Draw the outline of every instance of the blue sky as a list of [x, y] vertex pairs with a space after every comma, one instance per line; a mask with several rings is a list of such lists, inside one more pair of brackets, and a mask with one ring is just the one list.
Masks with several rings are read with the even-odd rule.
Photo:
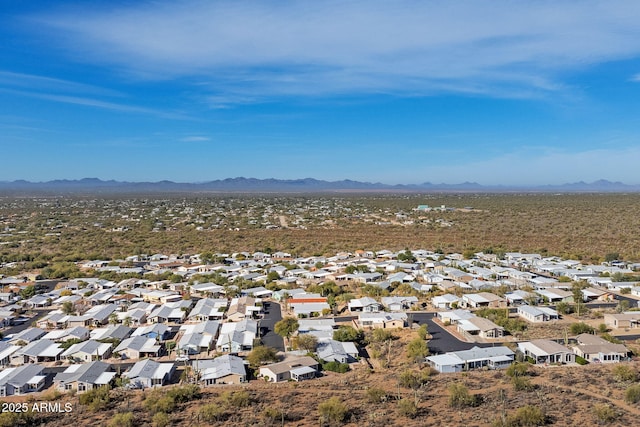
[[230, 177], [348, 179], [394, 184], [431, 182], [530, 185], [605, 179], [640, 185], [640, 1], [519, 1], [481, 0], [470, 2], [400, 0], [304, 1], [28, 1], [0, 0], [0, 180], [28, 179], [34, 181], [91, 177], [121, 180], [199, 182]]

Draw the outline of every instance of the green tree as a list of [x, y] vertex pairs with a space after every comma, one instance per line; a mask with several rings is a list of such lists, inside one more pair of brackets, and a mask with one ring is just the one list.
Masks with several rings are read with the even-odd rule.
[[65, 301], [62, 305], [62, 312], [66, 315], [71, 315], [75, 313], [74, 304], [70, 301]]
[[275, 324], [274, 331], [279, 335], [286, 339], [287, 343], [290, 338], [298, 329], [299, 325], [298, 320], [292, 317], [286, 317]]
[[341, 326], [333, 332], [333, 339], [337, 341], [346, 342], [359, 342], [363, 340], [364, 336], [363, 332], [351, 326]]
[[256, 367], [269, 362], [276, 362], [278, 359], [276, 354], [276, 350], [270, 347], [262, 346], [255, 346], [251, 351], [246, 358], [250, 365]]
[[426, 341], [418, 337], [408, 343], [407, 348], [407, 356], [410, 361], [420, 363], [424, 362], [424, 360], [429, 354], [429, 350]]
[[302, 334], [297, 336], [296, 342], [298, 347], [299, 348], [308, 352], [315, 352], [318, 345], [318, 341], [317, 337], [311, 334]]

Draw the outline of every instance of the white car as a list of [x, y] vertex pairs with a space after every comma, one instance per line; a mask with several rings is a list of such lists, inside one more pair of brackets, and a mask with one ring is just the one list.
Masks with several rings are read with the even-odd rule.
[[176, 357], [175, 361], [178, 362], [185, 362], [190, 360], [188, 355], [181, 355], [177, 357]]

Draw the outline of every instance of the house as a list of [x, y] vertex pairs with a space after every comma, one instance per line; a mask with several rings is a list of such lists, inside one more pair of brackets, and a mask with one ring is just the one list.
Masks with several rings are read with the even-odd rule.
[[183, 323], [187, 316], [187, 313], [190, 309], [192, 302], [191, 300], [180, 300], [178, 301], [166, 303], [156, 308], [149, 316], [149, 322], [154, 323]]
[[143, 337], [142, 335], [125, 339], [115, 348], [113, 352], [130, 359], [139, 359], [145, 357], [159, 357], [162, 352], [162, 345], [157, 343], [155, 339]]
[[83, 393], [102, 386], [106, 386], [112, 383], [117, 373], [113, 372], [110, 365], [101, 361], [94, 361], [87, 363], [70, 365], [66, 370], [56, 375], [54, 379], [54, 383], [56, 388], [61, 391], [69, 391], [74, 390], [78, 393]]
[[39, 328], [35, 328], [31, 327], [33, 328], [28, 328], [14, 335], [9, 337], [8, 341], [12, 344], [23, 343], [30, 343], [38, 340], [42, 338], [46, 335], [45, 331]]
[[416, 304], [418, 303], [418, 298], [414, 296], [394, 296], [390, 297], [382, 297], [381, 301], [384, 307], [385, 307], [390, 311], [402, 311], [410, 309]]
[[432, 298], [431, 303], [434, 308], [445, 309], [457, 308], [461, 303], [461, 299], [455, 295], [449, 294], [445, 294], [440, 296], [436, 296]]
[[631, 329], [640, 327], [640, 312], [626, 312], [624, 313], [608, 314], [604, 314], [604, 323], [609, 327], [617, 329], [624, 328], [631, 328]]
[[566, 302], [573, 303], [573, 295], [571, 292], [560, 289], [554, 288], [546, 288], [534, 291], [539, 295], [545, 300], [551, 303]]
[[62, 353], [61, 357], [69, 360], [86, 362], [103, 360], [111, 356], [112, 345], [109, 343], [103, 343], [93, 340], [89, 340], [80, 343], [74, 344]]
[[245, 296], [246, 297], [233, 298], [230, 303], [227, 313], [227, 319], [232, 322], [236, 322], [248, 318], [253, 319], [262, 311], [262, 307], [257, 305], [258, 300], [256, 298]]
[[195, 305], [187, 317], [189, 321], [221, 320], [222, 319], [227, 308], [228, 302], [226, 299], [221, 299], [201, 298]]
[[527, 357], [532, 358], [535, 364], [562, 363], [575, 363], [575, 355], [571, 350], [560, 344], [554, 341], [543, 339], [539, 339], [526, 342], [521, 342], [517, 344], [519, 351]]
[[357, 299], [353, 299], [348, 302], [348, 310], [351, 312], [378, 312], [382, 309], [382, 305], [374, 299], [370, 297], [365, 297]]
[[479, 308], [502, 308], [507, 307], [507, 301], [503, 298], [491, 293], [485, 292], [480, 292], [482, 293], [466, 294], [462, 296], [462, 307]]
[[291, 380], [296, 381], [306, 380], [315, 378], [319, 365], [316, 360], [308, 356], [304, 356], [302, 357], [297, 357], [281, 362], [260, 367], [258, 376], [266, 379], [270, 382], [279, 382]]
[[615, 295], [611, 292], [596, 288], [590, 287], [581, 290], [585, 302], [592, 301], [602, 301], [609, 302], [615, 300]]
[[390, 313], [383, 312], [379, 313], [360, 313], [356, 322], [358, 328], [366, 329], [389, 328], [404, 328], [407, 324], [407, 320], [408, 318], [406, 313]]
[[146, 338], [150, 338], [156, 340], [165, 340], [170, 336], [171, 332], [170, 328], [166, 325], [162, 323], [157, 323], [149, 325], [142, 326], [135, 329], [131, 334], [132, 337], [138, 336], [142, 336]]
[[10, 357], [10, 363], [15, 366], [32, 363], [50, 362], [60, 360], [60, 357], [64, 350], [59, 344], [51, 340], [39, 339], [41, 340], [34, 341], [26, 345], [14, 353]]
[[198, 372], [203, 385], [208, 386], [216, 384], [238, 384], [247, 382], [246, 367], [243, 359], [237, 356], [227, 354], [210, 360], [197, 360], [193, 366], [194, 371]]
[[505, 298], [510, 306], [516, 306], [524, 304], [531, 305], [537, 304], [541, 298], [534, 293], [521, 290], [517, 290], [510, 293], [505, 294]]
[[468, 350], [444, 353], [440, 355], [428, 356], [426, 360], [433, 368], [442, 373], [452, 373], [475, 369], [487, 368], [492, 369], [502, 369], [507, 367], [512, 364], [515, 358], [515, 353], [507, 347], [503, 346], [489, 347], [482, 348], [475, 346]]
[[23, 347], [17, 345], [13, 345], [9, 343], [4, 341], [0, 341], [0, 367], [4, 367], [10, 364], [11, 359], [10, 359], [13, 354]]
[[357, 348], [353, 342], [342, 342], [331, 339], [325, 341], [319, 342], [316, 351], [317, 356], [326, 362], [351, 363], [356, 361], [359, 353]]
[[38, 392], [44, 389], [46, 381], [46, 376], [43, 371], [45, 369], [41, 366], [36, 364], [26, 364], [26, 365], [14, 368], [6, 368], [0, 372], [0, 397], [4, 397], [16, 395], [22, 395], [33, 392]]
[[559, 315], [557, 311], [548, 307], [538, 307], [532, 306], [522, 305], [517, 307], [517, 315], [528, 321], [533, 323], [537, 323], [546, 322], [552, 320], [559, 320]]
[[457, 330], [464, 335], [471, 336], [479, 336], [483, 338], [498, 338], [504, 336], [504, 328], [496, 324], [490, 320], [482, 317], [477, 317], [475, 316], [470, 318], [458, 321], [457, 326]]
[[218, 339], [216, 343], [216, 348], [218, 351], [236, 353], [243, 351], [250, 351], [253, 347], [254, 340], [256, 337], [258, 329], [258, 325], [256, 321], [249, 319], [245, 319], [239, 322], [224, 323], [221, 328]]
[[160, 386], [163, 386], [169, 383], [175, 371], [175, 363], [160, 363], [150, 359], [145, 359], [136, 363], [126, 372], [122, 376], [127, 378], [134, 384], [142, 388], [148, 388]]
[[573, 348], [575, 354], [590, 362], [603, 363], [615, 363], [628, 359], [629, 351], [623, 344], [615, 344], [595, 335], [587, 334], [581, 334], [576, 337], [577, 344]]
[[316, 317], [322, 315], [324, 310], [330, 310], [330, 306], [327, 301], [327, 298], [317, 294], [306, 293], [304, 294], [297, 294], [290, 297], [287, 301], [289, 307], [297, 317], [305, 318], [306, 317]]
[[72, 328], [64, 329], [59, 329], [53, 330], [49, 332], [42, 337], [44, 339], [49, 339], [58, 342], [64, 342], [72, 339], [81, 341], [89, 339], [90, 335], [90, 330], [84, 327], [76, 327]]
[[90, 338], [97, 341], [110, 340], [119, 342], [127, 338], [132, 334], [133, 330], [132, 328], [122, 325], [112, 325], [102, 328], [98, 328], [91, 330], [90, 334]]
[[460, 309], [455, 310], [438, 312], [436, 314], [438, 318], [442, 323], [446, 325], [459, 323], [460, 321], [472, 318], [477, 316], [468, 310]]

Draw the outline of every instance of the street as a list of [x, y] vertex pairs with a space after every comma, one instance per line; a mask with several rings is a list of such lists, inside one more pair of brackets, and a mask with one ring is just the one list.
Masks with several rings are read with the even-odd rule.
[[268, 307], [265, 307], [265, 313], [263, 318], [259, 322], [260, 333], [263, 345], [276, 349], [278, 351], [285, 351], [284, 342], [282, 337], [274, 332], [275, 324], [282, 319], [281, 306], [277, 303], [273, 301], [268, 301]]

